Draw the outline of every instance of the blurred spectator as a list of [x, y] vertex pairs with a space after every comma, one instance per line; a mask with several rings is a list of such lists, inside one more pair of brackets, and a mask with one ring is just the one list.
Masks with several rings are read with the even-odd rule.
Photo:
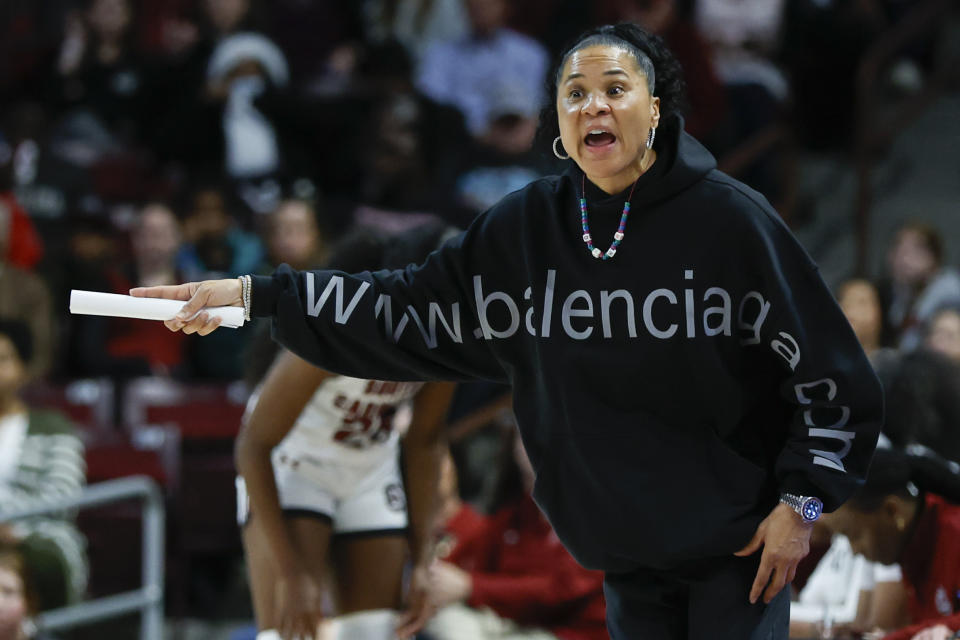
[[83, 214], [78, 212], [70, 218], [65, 230], [67, 249], [60, 263], [62, 273], [60, 278], [66, 291], [73, 289], [83, 289], [101, 291], [114, 291], [121, 279], [122, 258], [119, 249], [121, 244], [118, 233], [104, 213]]
[[906, 595], [901, 582], [903, 573], [897, 564], [885, 565], [869, 561], [861, 555], [854, 554], [848, 539], [842, 535], [832, 535], [825, 521], [818, 521], [814, 526], [813, 538], [826, 537], [831, 545], [807, 581], [790, 610], [790, 638], [805, 638], [833, 637], [841, 634], [841, 629], [868, 631], [878, 628], [891, 629], [905, 624]]
[[36, 635], [31, 619], [38, 612], [35, 591], [32, 585], [29, 568], [19, 540], [0, 524], [0, 640], [41, 640], [40, 636]]
[[[88, 334], [85, 339], [102, 350], [99, 360], [103, 363], [104, 373], [129, 376], [146, 375], [168, 375], [183, 362], [183, 346], [187, 336], [175, 336], [160, 323], [121, 318], [96, 318], [88, 321], [107, 328], [102, 342], [96, 342], [94, 333]], [[128, 273], [118, 272], [113, 278], [112, 289], [113, 293], [126, 294], [131, 287], [175, 284], [183, 280], [174, 263], [182, 241], [179, 224], [173, 212], [164, 204], [152, 203], [144, 207], [137, 218], [131, 234], [133, 257]]]
[[503, 91], [490, 106], [490, 125], [480, 141], [481, 145], [476, 152], [474, 160], [475, 167], [460, 177], [458, 181], [458, 192], [460, 200], [478, 213], [486, 210], [509, 193], [523, 187], [544, 173], [539, 153], [531, 150], [536, 133], [539, 104], [533, 100], [534, 95], [526, 91]]
[[[257, 272], [265, 258], [263, 244], [258, 236], [240, 228], [231, 212], [235, 209], [224, 191], [212, 185], [203, 185], [193, 190], [189, 203], [191, 207], [184, 221], [184, 236], [187, 241], [182, 247], [177, 258], [177, 269], [184, 279], [194, 281], [214, 278], [231, 277]], [[242, 377], [242, 356], [247, 342], [254, 334], [253, 324], [247, 323], [241, 328], [218, 332], [207, 337], [188, 336], [185, 352], [187, 357], [183, 374], [191, 378], [224, 381], [236, 380]]]
[[159, 16], [147, 28], [155, 34], [148, 40], [161, 40], [163, 54], [156, 69], [158, 93], [169, 99], [166, 110], [169, 114], [153, 136], [152, 145], [164, 155], [177, 154], [179, 139], [168, 140], [170, 132], [175, 133], [184, 115], [206, 101], [207, 69], [211, 55], [220, 41], [236, 33], [262, 30], [262, 21], [258, 19], [250, 0], [186, 0], [178, 12], [172, 9], [169, 0], [165, 0]]
[[939, 310], [934, 314], [929, 323], [925, 340], [926, 347], [934, 351], [941, 353], [960, 365], [960, 307], [948, 307]]
[[[431, 568], [429, 592], [440, 610], [424, 629], [435, 640], [528, 638], [532, 640], [607, 640], [601, 573], [582, 569], [563, 547], [530, 495], [535, 474], [514, 430], [505, 436], [494, 515], [487, 517], [480, 516], [468, 506], [462, 505], [455, 511], [456, 502], [448, 496], [441, 502], [441, 513], [454, 513], [444, 526], [454, 543], [447, 556]], [[444, 472], [444, 487], [450, 492], [452, 483], [449, 468]]]
[[[787, 0], [693, 0], [693, 22], [710, 46], [714, 70], [725, 88], [725, 100], [729, 106], [723, 126], [707, 142], [718, 157], [731, 151], [752, 136], [773, 126], [783, 117], [790, 92], [787, 78], [774, 61], [779, 48], [784, 9]], [[765, 195], [769, 200], [776, 202], [785, 195], [784, 172], [785, 157], [775, 149], [765, 153], [741, 172], [740, 179]]]
[[43, 246], [35, 228], [26, 211], [21, 207], [13, 193], [9, 191], [0, 191], [0, 248], [5, 252], [0, 258], [5, 263], [15, 267], [27, 270], [33, 269], [40, 260], [43, 254]]
[[23, 321], [29, 328], [31, 342], [35, 347], [36, 357], [30, 362], [29, 373], [30, 377], [40, 377], [49, 370], [53, 355], [54, 332], [50, 292], [45, 282], [36, 274], [16, 266], [8, 260], [8, 256], [16, 254], [19, 249], [9, 243], [22, 236], [24, 227], [17, 227], [14, 209], [6, 208], [6, 202], [16, 202], [0, 195], [0, 318]]
[[[184, 280], [173, 262], [181, 245], [179, 224], [169, 207], [153, 202], [145, 207], [135, 219], [130, 238], [131, 260], [124, 260], [118, 249], [122, 240], [107, 220], [99, 216], [79, 217], [73, 221], [67, 257], [63, 262], [65, 272], [61, 300], [66, 311], [69, 290], [76, 289], [126, 294], [130, 288], [148, 283], [170, 284]], [[159, 323], [132, 319], [77, 315], [66, 315], [63, 366], [66, 374], [73, 376], [107, 376], [122, 378], [156, 375], [188, 374], [180, 369], [183, 362], [186, 336], [174, 336]]]
[[462, 205], [455, 195], [455, 181], [464, 166], [472, 162], [474, 150], [461, 115], [455, 108], [440, 104], [414, 87], [411, 59], [398, 42], [387, 42], [367, 48], [359, 67], [358, 90], [371, 105], [370, 124], [363, 127], [368, 133], [360, 141], [361, 181], [353, 195], [362, 205], [353, 214], [359, 224], [378, 224], [392, 217], [398, 225], [386, 231], [396, 230], [428, 220], [423, 214], [434, 214], [457, 226], [466, 226], [475, 213]]
[[364, 4], [364, 15], [368, 40], [376, 42], [394, 39], [400, 42], [410, 53], [415, 61], [419, 61], [427, 48], [438, 42], [458, 40], [467, 36], [470, 29], [464, 0], [367, 0]]
[[68, 126], [60, 129], [51, 128], [46, 107], [38, 102], [22, 101], [12, 106], [3, 122], [3, 135], [10, 154], [0, 157], [0, 169], [4, 182], [3, 190], [12, 189], [17, 199], [38, 227], [48, 251], [54, 253], [60, 249], [56, 242], [61, 239], [62, 219], [81, 194], [89, 190], [89, 179], [85, 169], [97, 159], [103, 149], [97, 146], [96, 141], [92, 144], [72, 138]]
[[786, 0], [694, 0], [694, 19], [698, 28], [712, 46], [714, 64], [721, 79], [729, 87], [758, 87], [773, 103], [782, 103], [788, 96], [789, 87], [786, 78], [772, 61], [778, 49]]
[[21, 196], [30, 194], [19, 192], [22, 185], [34, 182], [38, 176], [40, 144], [31, 137], [43, 134], [44, 113], [41, 106], [28, 103], [17, 103], [0, 123], [0, 247], [5, 247], [5, 252], [0, 259], [15, 266], [29, 270], [35, 267], [43, 256], [44, 247], [27, 207], [23, 206]]
[[880, 347], [880, 339], [883, 327], [882, 311], [878, 292], [872, 283], [863, 279], [850, 279], [840, 285], [837, 297], [839, 304], [866, 354], [871, 357]]
[[461, 210], [454, 195], [452, 180], [434, 180], [427, 158], [431, 151], [420, 134], [424, 126], [428, 126], [427, 113], [415, 97], [410, 95], [396, 95], [388, 98], [374, 117], [371, 131], [373, 138], [371, 144], [365, 147], [363, 162], [363, 180], [358, 196], [361, 205], [354, 211], [354, 218], [358, 223], [376, 226], [381, 222], [395, 225], [386, 231], [398, 231], [404, 226], [420, 224], [435, 212], [451, 223], [462, 223], [464, 216], [457, 214]]
[[902, 448], [917, 444], [948, 459], [960, 462], [960, 367], [943, 355], [922, 349], [913, 352], [899, 353], [886, 350], [875, 361], [876, 370], [885, 390], [886, 417], [883, 432], [894, 446]]
[[63, 314], [64, 330], [61, 349], [64, 373], [70, 376], [141, 375], [145, 372], [138, 363], [130, 370], [106, 357], [106, 342], [110, 335], [111, 318], [66, 314], [69, 292], [74, 289], [117, 293], [127, 281], [122, 272], [122, 262], [118, 251], [119, 239], [116, 231], [104, 215], [75, 215], [71, 217], [66, 232], [66, 249], [59, 265], [61, 272], [57, 275], [60, 285], [57, 297], [63, 304], [58, 306]]
[[947, 305], [960, 305], [960, 273], [955, 269], [944, 265], [944, 250], [942, 237], [937, 229], [923, 222], [911, 221], [899, 227], [887, 255], [888, 279], [880, 286], [881, 298], [884, 304], [887, 332], [884, 342], [908, 351], [920, 346], [923, 325], [929, 321], [936, 310]]
[[270, 217], [268, 224], [268, 241], [269, 263], [263, 266], [264, 271], [273, 269], [280, 264], [285, 263], [300, 271], [317, 267], [326, 263], [327, 247], [319, 226], [315, 205], [303, 200], [292, 199], [283, 201]]
[[[257, 33], [243, 32], [230, 35], [219, 42], [207, 62], [203, 89], [197, 94], [188, 91], [177, 105], [170, 109], [158, 128], [158, 147], [164, 158], [181, 162], [192, 172], [227, 175], [233, 181], [253, 185], [267, 182], [289, 168], [288, 151], [297, 147], [297, 138], [283, 139], [282, 114], [263, 106], [263, 101], [273, 98], [273, 94], [284, 94], [289, 81], [289, 71], [283, 54], [271, 40]], [[254, 211], [273, 211], [279, 200], [278, 192], [261, 203], [258, 193], [243, 196]], [[237, 188], [238, 194], [244, 191], [242, 185]], [[275, 185], [269, 188], [277, 192]]]
[[[824, 519], [831, 529], [848, 537], [853, 551], [874, 562], [901, 564], [904, 582], [908, 596], [908, 608], [912, 625], [885, 636], [885, 640], [915, 640], [919, 638], [949, 638], [960, 626], [960, 504], [960, 475], [941, 460], [927, 456], [910, 456], [893, 450], [877, 449], [866, 482], [849, 501]], [[939, 627], [948, 633], [932, 636], [917, 636], [921, 631]]]
[[166, 57], [163, 61], [172, 75], [182, 82], [181, 90], [195, 91], [202, 88], [206, 66], [212, 52], [218, 42], [235, 33], [246, 31], [262, 31], [264, 25], [259, 12], [250, 0], [181, 0], [174, 2], [167, 0], [153, 0], [153, 12], [145, 7], [145, 22], [142, 26], [147, 33], [145, 40]]
[[[85, 468], [83, 446], [73, 427], [64, 416], [56, 412], [29, 408], [20, 399], [19, 392], [26, 380], [26, 370], [31, 358], [32, 346], [28, 329], [21, 323], [0, 320], [0, 520], [15, 510], [38, 506], [79, 495], [85, 481]], [[14, 522], [13, 532], [28, 544], [33, 558], [31, 562], [40, 609], [56, 608], [78, 600], [86, 589], [87, 569], [83, 538], [71, 522], [62, 516], [51, 515]]]
[[465, 116], [468, 130], [476, 137], [481, 137], [492, 125], [491, 110], [499, 94], [505, 91], [528, 92], [530, 101], [537, 104], [544, 99], [542, 90], [547, 72], [547, 52], [538, 42], [506, 28], [510, 7], [506, 0], [466, 0], [471, 27], [471, 35], [458, 40], [435, 44], [426, 51], [418, 70], [417, 85], [425, 94], [440, 102], [458, 107]]
[[622, 21], [633, 21], [662, 37], [683, 67], [690, 109], [685, 115], [685, 130], [709, 147], [726, 141], [717, 139], [730, 134], [719, 132], [718, 128], [724, 125], [728, 115], [725, 91], [715, 71], [710, 48], [694, 23], [687, 7], [689, 3], [682, 0], [601, 0], [598, 4], [600, 23], [616, 23]]
[[163, 203], [150, 203], [142, 209], [132, 230], [132, 243], [135, 273], [132, 286], [154, 286], [172, 284], [180, 281], [180, 276], [176, 273], [175, 258], [181, 243], [181, 234], [179, 224], [172, 210]]
[[266, 90], [268, 84], [277, 87], [284, 87], [289, 79], [287, 65], [282, 53], [270, 40], [257, 34], [241, 33], [230, 37], [221, 42], [213, 52], [207, 71], [210, 93], [224, 100], [222, 125], [225, 147], [225, 165], [228, 175], [236, 179], [260, 177], [277, 172], [280, 164], [280, 151], [274, 126], [254, 105], [254, 100]]
[[[883, 576], [894, 576], [893, 568], [869, 567], [870, 563], [917, 562], [919, 547], [908, 555], [900, 555], [904, 534], [914, 530], [906, 514], [902, 524], [890, 517], [895, 508], [903, 507], [900, 502], [887, 504], [880, 499], [884, 491], [897, 493], [908, 486], [902, 474], [907, 468], [898, 454], [877, 450], [865, 488], [840, 510], [823, 518], [823, 525], [835, 533], [849, 536], [850, 552], [844, 552], [835, 536], [833, 546], [815, 571], [825, 576], [842, 570], [851, 572], [843, 580], [837, 573], [831, 582], [815, 587], [821, 595], [792, 608], [791, 619], [819, 620], [821, 630], [831, 622], [839, 623], [832, 632], [844, 638], [842, 631], [861, 633], [879, 628], [889, 630], [907, 623], [900, 605], [898, 591], [893, 585], [875, 585], [876, 591], [867, 600], [862, 595], [853, 599], [860, 607], [822, 607], [823, 599], [846, 592], [846, 600], [857, 595], [853, 590], [856, 581], [868, 585]], [[922, 452], [939, 461], [936, 465], [948, 470], [953, 463], [945, 462], [960, 453], [960, 368], [942, 356], [921, 350], [903, 354], [892, 350], [878, 350], [873, 361], [883, 385], [886, 413], [884, 439], [898, 451]], [[916, 585], [918, 566], [902, 566], [906, 585]], [[889, 525], [897, 523], [900, 542], [872, 539], [874, 535], [890, 536]], [[913, 482], [922, 489], [925, 477], [922, 467]], [[892, 482], [904, 484], [891, 488], [887, 484], [892, 469], [898, 469]], [[916, 611], [916, 594], [908, 589], [912, 612]], [[868, 562], [853, 558], [852, 553], [863, 554]], [[946, 556], [937, 555], [938, 560], [949, 562]], [[816, 585], [813, 575], [807, 584]]]
[[189, 280], [201, 280], [213, 278], [235, 276], [255, 272], [263, 259], [263, 248], [259, 238], [254, 234], [244, 231], [238, 226], [228, 205], [228, 198], [222, 190], [212, 185], [206, 185], [195, 188], [189, 203], [190, 209], [184, 220], [184, 237], [187, 243], [182, 247], [177, 260], [177, 269]]
[[56, 64], [51, 99], [62, 109], [77, 110], [81, 114], [73, 120], [73, 126], [92, 136], [103, 136], [103, 127], [112, 135], [118, 135], [120, 140], [129, 142], [138, 140], [143, 126], [149, 119], [149, 72], [135, 50], [134, 5], [128, 0], [85, 0], [83, 10], [68, 17], [64, 38]]

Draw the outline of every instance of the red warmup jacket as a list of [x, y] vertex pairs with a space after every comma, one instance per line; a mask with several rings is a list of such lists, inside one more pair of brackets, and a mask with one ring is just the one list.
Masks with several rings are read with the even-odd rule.
[[6, 228], [0, 229], [0, 235], [5, 233], [7, 241], [6, 255], [2, 257], [5, 262], [25, 270], [32, 270], [43, 256], [43, 244], [27, 212], [17, 201], [12, 192], [0, 193], [0, 221]]
[[602, 589], [603, 573], [581, 568], [565, 549], [531, 498], [526, 496], [487, 518], [467, 506], [462, 507], [447, 524], [446, 529], [454, 538], [454, 547], [445, 559], [470, 573], [473, 583], [473, 591], [466, 604], [472, 607], [490, 607], [499, 615], [523, 625], [546, 629], [563, 640], [608, 640], [605, 622], [605, 606]]
[[904, 582], [907, 590], [909, 611], [916, 624], [896, 631], [886, 636], [884, 640], [910, 640], [914, 635], [927, 628], [942, 624], [954, 631], [960, 630], [960, 505], [951, 504], [940, 497], [927, 494], [924, 508], [912, 537], [900, 560]]

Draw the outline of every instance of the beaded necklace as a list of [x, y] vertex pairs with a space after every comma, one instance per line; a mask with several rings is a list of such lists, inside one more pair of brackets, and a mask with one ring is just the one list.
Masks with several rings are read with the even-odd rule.
[[624, 236], [626, 225], [630, 210], [630, 202], [637, 184], [640, 178], [645, 172], [641, 172], [641, 174], [634, 183], [624, 204], [618, 229], [614, 234], [614, 239], [611, 245], [604, 254], [599, 248], [594, 247], [589, 229], [585, 189], [585, 173], [582, 178], [580, 203], [581, 219], [583, 234], [583, 240], [586, 244], [588, 250], [594, 258], [605, 260], [613, 258], [617, 251], [617, 249]]

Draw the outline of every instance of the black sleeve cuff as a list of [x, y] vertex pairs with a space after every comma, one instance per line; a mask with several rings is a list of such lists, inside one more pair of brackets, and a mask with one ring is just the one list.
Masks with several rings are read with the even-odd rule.
[[272, 276], [251, 275], [250, 314], [251, 318], [256, 317], [269, 317], [275, 314], [276, 304], [281, 288], [280, 283]]

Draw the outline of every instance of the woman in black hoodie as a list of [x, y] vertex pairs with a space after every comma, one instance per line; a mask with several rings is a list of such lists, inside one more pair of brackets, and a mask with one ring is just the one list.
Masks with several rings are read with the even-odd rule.
[[562, 175], [542, 178], [503, 199], [418, 267], [353, 275], [330, 271], [296, 272], [282, 265], [274, 275], [133, 291], [134, 295], [191, 300], [168, 328], [206, 334], [219, 322], [201, 310], [205, 306], [242, 305], [254, 316], [273, 316], [273, 337], [312, 363], [342, 374], [392, 380], [483, 379], [510, 382], [522, 438], [537, 474], [534, 497], [571, 553], [586, 567], [605, 571], [609, 629], [613, 639], [787, 638], [789, 584], [821, 509], [833, 510], [846, 500], [865, 475], [882, 419], [881, 389], [856, 339], [812, 262], [762, 196], [717, 170], [713, 156], [682, 130], [680, 67], [659, 39], [630, 24], [589, 30], [561, 55], [543, 125], [557, 155], [572, 160]]

